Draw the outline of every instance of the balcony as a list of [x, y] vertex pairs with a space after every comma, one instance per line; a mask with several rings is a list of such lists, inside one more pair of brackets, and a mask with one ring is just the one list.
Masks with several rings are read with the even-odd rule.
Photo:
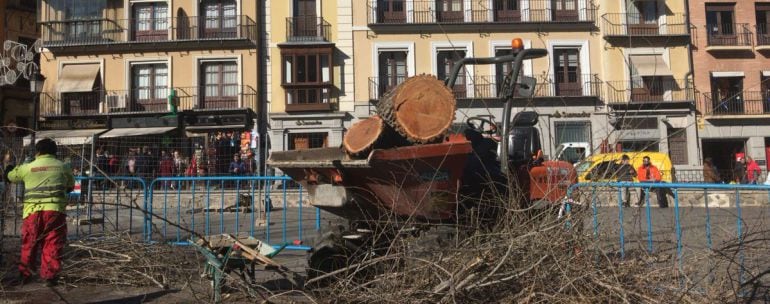
[[287, 35], [286, 40], [290, 42], [331, 42], [331, 25], [325, 19], [318, 17], [290, 17], [286, 19], [286, 29]]
[[686, 39], [689, 35], [685, 15], [679, 14], [656, 16], [654, 20], [645, 20], [643, 14], [621, 13], [610, 13], [602, 15], [602, 27], [604, 30], [604, 35], [605, 39], [636, 37], [645, 37], [645, 39], [660, 37], [664, 39], [668, 39], [674, 37], [681, 37]]
[[689, 107], [696, 100], [696, 94], [692, 84], [686, 80], [669, 78], [670, 77], [642, 77], [644, 78], [631, 81], [607, 81], [607, 104], [614, 106], [633, 106], [644, 107], [648, 105], [652, 108], [665, 108], [664, 105], [673, 106], [685, 106]]
[[763, 24], [757, 24], [756, 27], [757, 40], [756, 43], [756, 49], [760, 51], [770, 50], [770, 34], [767, 22]]
[[[168, 88], [155, 88], [153, 89], [114, 90], [104, 90], [78, 93], [48, 92], [41, 94], [40, 105], [41, 116], [46, 117], [84, 116], [120, 113], [162, 113], [171, 111], [168, 101], [168, 97], [171, 92]], [[256, 109], [257, 103], [257, 93], [251, 86], [214, 86], [184, 87], [174, 88], [178, 107], [178, 111], [193, 110], [230, 110], [246, 108]]]
[[708, 92], [704, 93], [702, 98], [698, 105], [697, 110], [704, 116], [715, 118], [728, 118], [737, 116], [742, 117], [764, 115], [770, 114], [770, 95], [759, 91], [736, 91], [726, 93]]
[[[552, 75], [541, 75], [536, 77], [538, 80], [535, 92], [533, 97], [539, 99], [556, 99], [561, 100], [566, 99], [577, 100], [581, 99], [593, 101], [600, 100], [601, 96], [602, 82], [596, 74], [585, 74], [583, 75], [574, 75], [572, 82], [566, 83], [559, 77], [555, 77]], [[499, 86], [495, 76], [476, 76], [472, 77], [467, 77], [463, 79], [458, 79], [458, 82], [452, 90], [458, 100], [489, 99], [498, 99]], [[369, 100], [374, 101], [378, 100], [390, 90], [405, 80], [404, 76], [390, 78], [385, 81], [377, 77], [369, 77]], [[529, 100], [525, 98], [521, 97], [516, 99], [522, 101]]]
[[283, 84], [286, 95], [286, 112], [302, 112], [325, 111], [331, 111], [336, 110], [336, 105], [338, 104], [336, 88], [331, 84]]
[[[469, 31], [478, 31], [479, 27], [467, 27], [468, 24], [481, 25], [483, 30], [517, 31], [530, 31], [546, 27], [555, 30], [591, 30], [595, 28], [597, 8], [590, 0], [582, 0], [574, 2], [575, 7], [558, 7], [549, 0], [530, 0], [526, 2], [516, 1], [502, 1], [493, 3], [492, 7], [473, 2], [446, 0], [416, 0], [412, 1], [402, 0], [369, 0], [367, 5], [368, 11], [367, 19], [369, 27], [376, 31], [397, 31], [436, 30]], [[511, 28], [512, 24], [519, 25]]]
[[190, 16], [182, 17], [136, 19], [121, 19], [117, 20], [107, 19], [58, 21], [41, 21], [43, 46], [58, 54], [111, 52], [120, 51], [144, 51], [166, 49], [252, 48], [256, 46], [258, 35], [256, 22], [247, 16], [235, 16], [203, 17]]
[[744, 23], [738, 24], [714, 24], [706, 25], [707, 37], [707, 51], [752, 51], [753, 49], [752, 42], [753, 44], [752, 32], [751, 32], [748, 24]]

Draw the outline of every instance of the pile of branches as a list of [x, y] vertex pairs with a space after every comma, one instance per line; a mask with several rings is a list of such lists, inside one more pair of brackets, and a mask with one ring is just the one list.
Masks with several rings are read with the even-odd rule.
[[129, 287], [156, 286], [163, 289], [167, 289], [176, 284], [188, 281], [192, 275], [197, 275], [199, 267], [199, 261], [194, 252], [186, 251], [182, 248], [163, 244], [152, 244], [134, 240], [124, 235], [110, 235], [68, 243], [64, 253], [63, 268], [61, 274], [62, 280], [69, 285], [94, 284]]
[[[384, 254], [370, 255], [352, 262], [349, 267], [327, 275], [334, 278], [329, 285], [316, 291], [319, 299], [330, 298], [356, 303], [629, 303], [683, 302], [688, 303], [721, 302], [731, 298], [723, 293], [712, 294], [681, 283], [689, 280], [676, 265], [675, 257], [669, 256], [658, 260], [641, 252], [627, 255], [622, 260], [617, 252], [605, 250], [593, 237], [591, 229], [581, 229], [585, 224], [590, 225], [590, 210], [575, 210], [566, 217], [557, 218], [558, 208], [537, 211], [518, 208], [506, 209], [491, 228], [480, 225], [461, 225], [436, 227], [413, 237], [396, 238], [390, 242]], [[436, 231], [450, 232], [451, 238], [440, 243], [433, 242]]]

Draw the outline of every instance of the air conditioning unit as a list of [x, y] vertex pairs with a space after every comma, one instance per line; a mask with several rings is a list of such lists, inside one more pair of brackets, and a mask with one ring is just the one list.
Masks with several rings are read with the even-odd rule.
[[107, 96], [106, 97], [106, 103], [108, 112], [117, 112], [126, 110], [127, 106], [126, 96], [124, 95], [109, 95]]

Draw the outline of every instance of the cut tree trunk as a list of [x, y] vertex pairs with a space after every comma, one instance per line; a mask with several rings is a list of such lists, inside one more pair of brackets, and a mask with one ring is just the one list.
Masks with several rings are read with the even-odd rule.
[[374, 149], [383, 149], [401, 146], [408, 145], [409, 143], [385, 123], [380, 116], [375, 115], [352, 125], [345, 134], [343, 141], [343, 147], [349, 155], [356, 157], [365, 157]]
[[378, 113], [387, 124], [412, 143], [421, 144], [441, 141], [454, 120], [456, 107], [456, 100], [454, 94], [444, 83], [433, 76], [427, 75], [419, 75], [407, 79], [382, 97], [377, 105]]

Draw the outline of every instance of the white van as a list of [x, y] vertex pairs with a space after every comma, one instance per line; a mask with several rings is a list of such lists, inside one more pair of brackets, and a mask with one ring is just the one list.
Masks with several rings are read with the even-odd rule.
[[557, 146], [555, 155], [555, 159], [569, 162], [576, 165], [581, 161], [587, 158], [591, 155], [591, 148], [588, 142], [566, 142]]

